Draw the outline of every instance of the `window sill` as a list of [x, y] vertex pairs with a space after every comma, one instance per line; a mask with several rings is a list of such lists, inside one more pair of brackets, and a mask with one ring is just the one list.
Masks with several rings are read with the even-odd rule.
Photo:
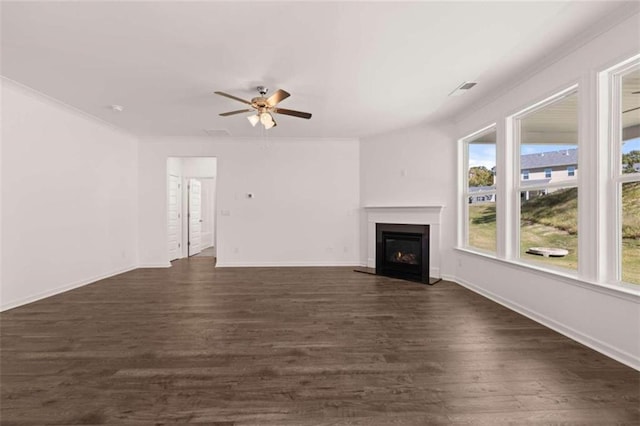
[[553, 269], [546, 268], [524, 262], [499, 258], [486, 252], [476, 251], [472, 249], [460, 247], [455, 247], [454, 250], [462, 253], [479, 257], [504, 265], [527, 272], [533, 273], [546, 278], [558, 279], [568, 284], [588, 289], [612, 296], [617, 297], [640, 304], [640, 286], [637, 288], [631, 288], [632, 284], [620, 284], [602, 283], [587, 281], [580, 279], [577, 275]]

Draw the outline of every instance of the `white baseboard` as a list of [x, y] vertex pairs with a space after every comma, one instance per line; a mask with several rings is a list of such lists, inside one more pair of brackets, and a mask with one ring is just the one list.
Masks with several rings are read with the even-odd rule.
[[244, 261], [221, 261], [217, 260], [216, 267], [335, 267], [339, 266], [354, 267], [359, 266], [359, 261], [355, 260], [349, 261], [265, 261], [248, 262]]
[[95, 276], [86, 279], [80, 280], [35, 294], [18, 300], [9, 302], [0, 306], [0, 312], [1, 312], [31, 303], [39, 300], [72, 290], [95, 282], [104, 279], [127, 272], [138, 268], [135, 266], [131, 266], [125, 268], [113, 271], [108, 273]]
[[632, 354], [612, 346], [605, 342], [587, 335], [571, 327], [565, 325], [555, 320], [512, 301], [499, 296], [476, 285], [469, 282], [450, 275], [444, 275], [443, 280], [452, 281], [499, 304], [547, 327], [571, 339], [626, 365], [636, 370], [640, 371], [640, 358], [636, 357]]
[[172, 266], [170, 262], [166, 262], [168, 263], [151, 263], [140, 264], [136, 267], [138, 268], [169, 268]]

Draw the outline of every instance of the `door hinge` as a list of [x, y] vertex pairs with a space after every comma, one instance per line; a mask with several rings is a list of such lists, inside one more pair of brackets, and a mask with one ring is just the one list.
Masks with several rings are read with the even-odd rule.
[[188, 242], [188, 246], [190, 246], [190, 242]]

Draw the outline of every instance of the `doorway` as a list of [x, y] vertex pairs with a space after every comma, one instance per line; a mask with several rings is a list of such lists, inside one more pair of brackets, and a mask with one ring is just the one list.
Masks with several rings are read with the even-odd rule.
[[168, 253], [170, 261], [188, 257], [207, 257], [215, 259], [217, 250], [216, 243], [216, 205], [217, 159], [213, 157], [170, 157], [167, 161], [167, 229]]

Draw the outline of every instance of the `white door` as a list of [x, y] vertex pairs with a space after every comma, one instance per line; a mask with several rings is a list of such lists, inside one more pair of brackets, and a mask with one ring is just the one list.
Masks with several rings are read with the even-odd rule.
[[202, 247], [201, 240], [202, 223], [201, 186], [201, 182], [195, 179], [189, 179], [189, 200], [188, 202], [189, 214], [188, 218], [189, 230], [188, 256], [192, 256], [199, 253]]
[[168, 218], [168, 242], [169, 260], [171, 261], [181, 257], [181, 222], [180, 218], [181, 204], [180, 178], [177, 176], [169, 175], [168, 190], [168, 208], [167, 212]]
[[214, 246], [214, 190], [215, 182], [213, 178], [204, 178], [200, 180], [201, 184], [202, 222], [202, 244], [201, 246], [202, 250]]

